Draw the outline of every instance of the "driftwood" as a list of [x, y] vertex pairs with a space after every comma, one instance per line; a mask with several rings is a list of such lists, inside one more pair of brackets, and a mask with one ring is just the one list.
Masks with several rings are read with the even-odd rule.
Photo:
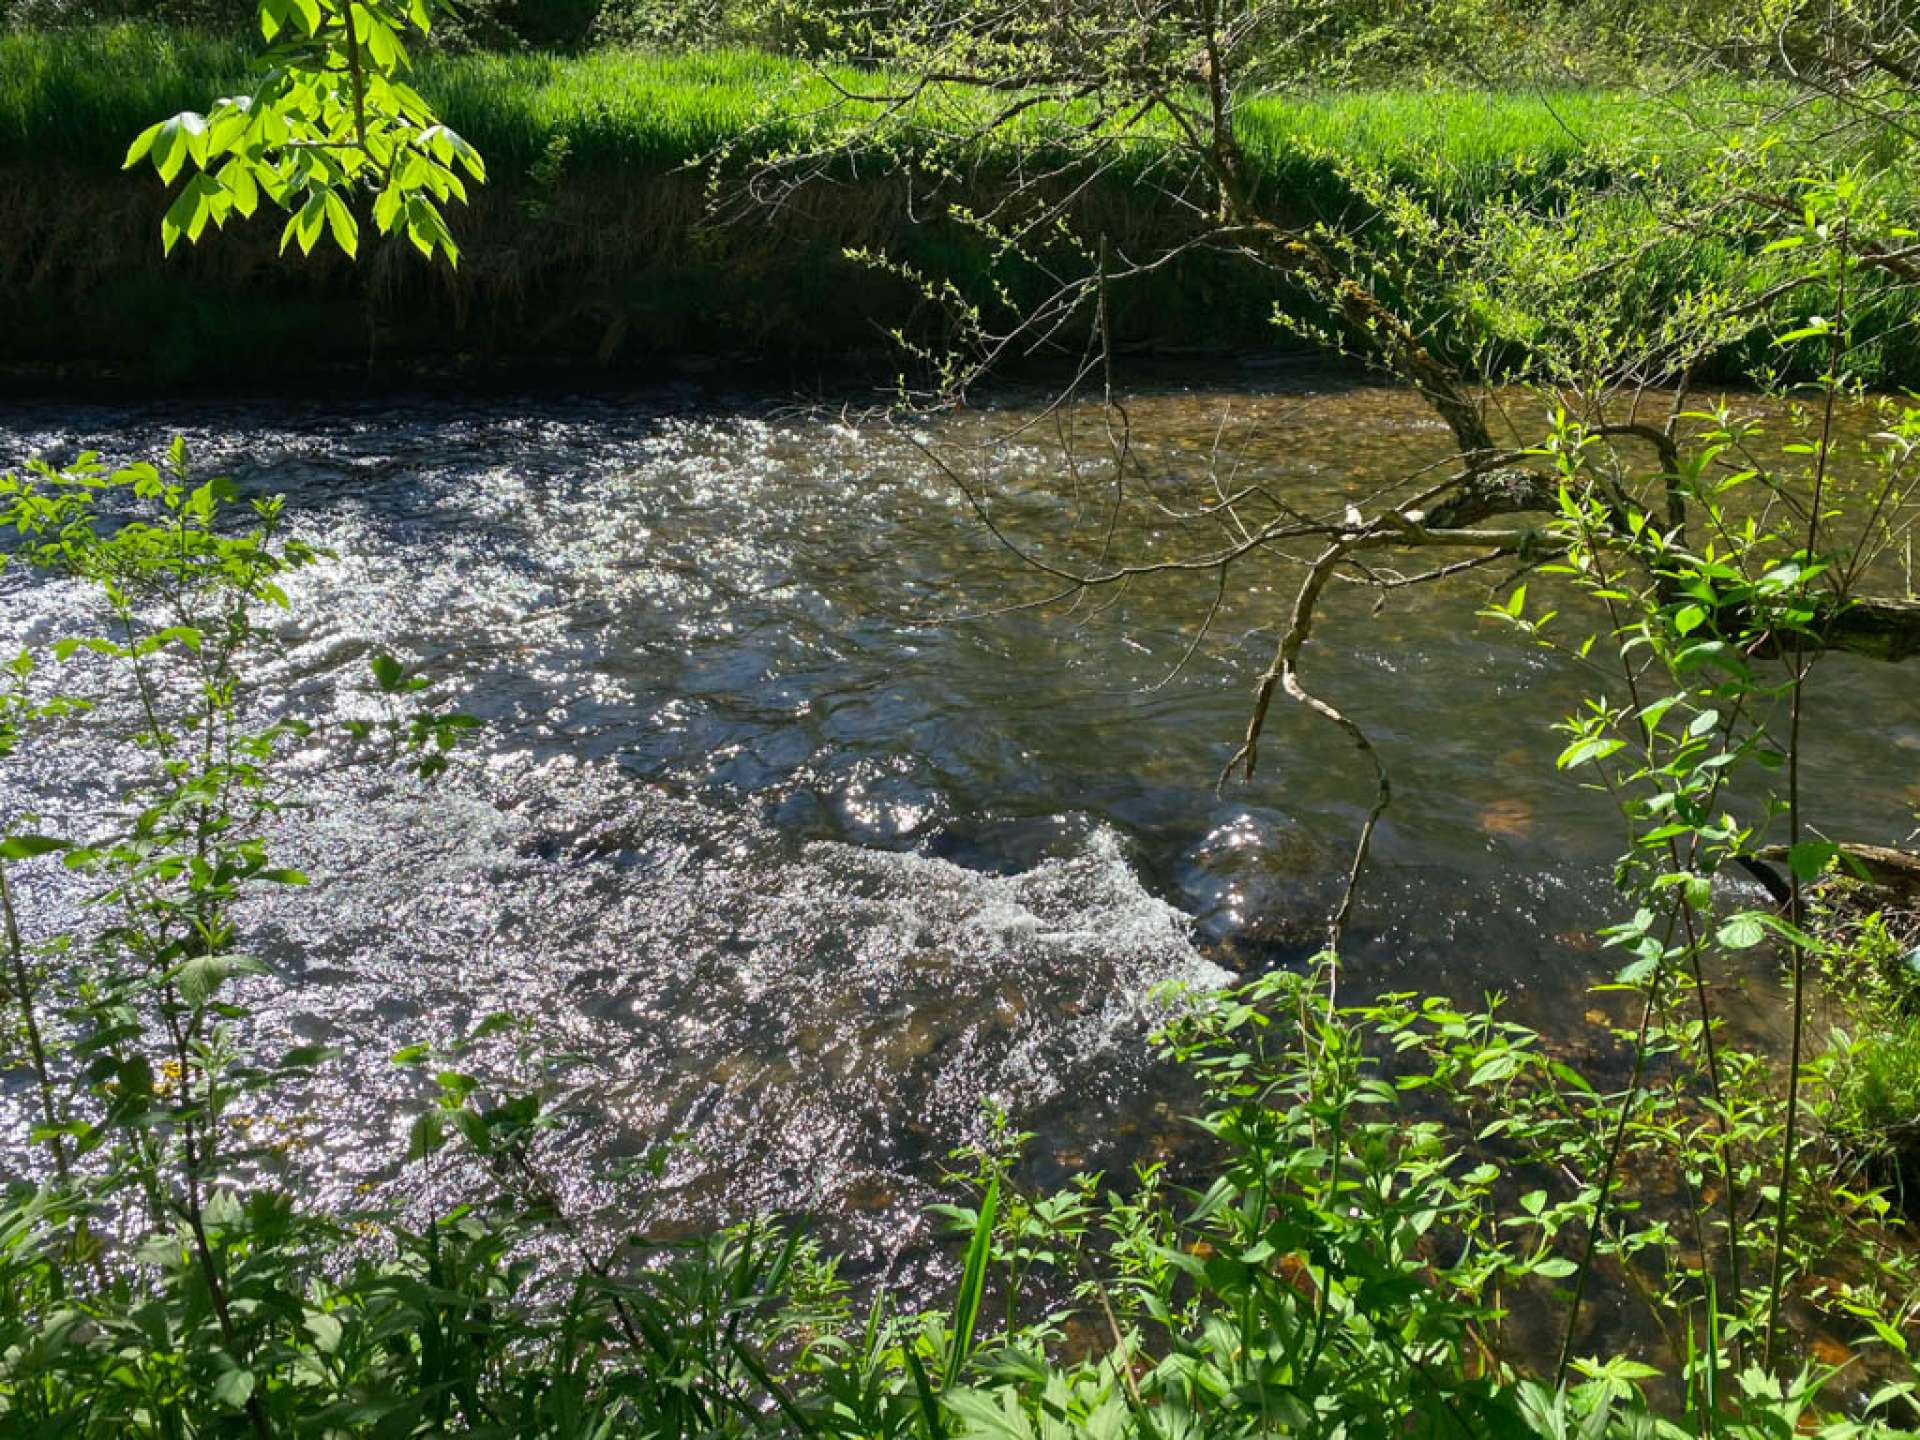
[[1856, 599], [1829, 622], [1828, 647], [1885, 661], [1901, 661], [1920, 656], [1920, 601], [1864, 596]]
[[[1912, 903], [1920, 901], [1920, 853], [1875, 845], [1844, 843], [1839, 847], [1843, 855], [1857, 864], [1867, 877], [1867, 883], [1896, 901]], [[1761, 859], [1773, 862], [1785, 862], [1788, 857], [1787, 846], [1775, 845], [1764, 848], [1760, 853]]]

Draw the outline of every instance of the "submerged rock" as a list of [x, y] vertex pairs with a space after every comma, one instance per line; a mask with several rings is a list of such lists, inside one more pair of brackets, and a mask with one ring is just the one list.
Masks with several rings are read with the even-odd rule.
[[1328, 907], [1338, 896], [1337, 860], [1296, 821], [1270, 808], [1239, 805], [1217, 809], [1207, 834], [1180, 857], [1175, 878], [1182, 906], [1194, 915], [1197, 933], [1237, 969], [1247, 969], [1275, 951], [1289, 952], [1317, 947], [1324, 935]]

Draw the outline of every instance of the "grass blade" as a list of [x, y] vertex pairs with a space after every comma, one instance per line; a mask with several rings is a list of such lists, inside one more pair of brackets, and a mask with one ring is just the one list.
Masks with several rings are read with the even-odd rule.
[[943, 1388], [951, 1388], [957, 1381], [959, 1373], [971, 1351], [974, 1332], [983, 1300], [986, 1271], [992, 1251], [992, 1238], [1001, 1181], [996, 1174], [987, 1187], [968, 1249], [955, 1309], [952, 1340], [948, 1356]]

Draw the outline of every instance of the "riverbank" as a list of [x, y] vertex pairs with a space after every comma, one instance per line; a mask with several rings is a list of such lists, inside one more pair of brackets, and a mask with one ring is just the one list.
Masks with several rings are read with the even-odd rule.
[[[847, 257], [864, 249], [976, 296], [1004, 283], [1016, 304], [1044, 283], [942, 211], [947, 200], [978, 205], [1004, 183], [1011, 154], [903, 123], [886, 136], [889, 156], [956, 164], [966, 178], [935, 199], [911, 165], [864, 166], [852, 155], [772, 213], [715, 206], [710, 158], [730, 146], [807, 145], [870, 119], [797, 62], [740, 50], [681, 56], [612, 49], [577, 55], [430, 54], [420, 64], [419, 89], [490, 161], [493, 180], [452, 216], [465, 256], [458, 273], [425, 266], [401, 243], [371, 246], [357, 267], [329, 254], [281, 257], [277, 224], [241, 225], [163, 260], [157, 230], [168, 197], [153, 178], [119, 171], [127, 140], [147, 123], [243, 85], [251, 50], [236, 40], [134, 25], [0, 38], [0, 299], [11, 317], [0, 364], [12, 376], [119, 378], [142, 384], [224, 379], [267, 360], [316, 372], [438, 374], [506, 367], [664, 372], [687, 362], [866, 358], [887, 375], [898, 367], [897, 330], [938, 343], [944, 318], [913, 283]], [[1389, 173], [1439, 215], [1468, 216], [1497, 201], [1601, 191], [1628, 155], [1657, 153], [1678, 164], [1708, 143], [1656, 104], [1600, 90], [1528, 95], [1412, 89], [1250, 101], [1239, 124], [1249, 163], [1279, 212], [1298, 222], [1348, 223], [1367, 210], [1353, 170]], [[1198, 254], [1115, 297], [1114, 340], [1127, 348], [1229, 352], [1283, 346], [1271, 316], [1293, 300], [1286, 286], [1229, 255]], [[1118, 253], [1141, 253], [1178, 228], [1173, 203], [1142, 181], [1155, 152], [1150, 134], [1077, 203], [1082, 232], [1106, 235]], [[1648, 258], [1657, 291], [1710, 276], [1726, 259], [1702, 245]], [[1889, 377], [1920, 370], [1890, 352]]]

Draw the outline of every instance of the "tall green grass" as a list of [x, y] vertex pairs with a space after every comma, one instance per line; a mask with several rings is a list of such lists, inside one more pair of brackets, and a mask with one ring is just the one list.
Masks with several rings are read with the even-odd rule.
[[118, 165], [133, 134], [157, 118], [188, 108], [203, 108], [210, 97], [242, 87], [254, 49], [243, 37], [220, 37], [142, 25], [117, 25], [62, 32], [15, 31], [0, 36], [0, 156], [17, 163], [60, 164], [89, 168]]
[[[835, 107], [835, 89], [800, 63], [759, 52], [731, 50], [685, 55], [607, 48], [582, 55], [429, 53], [419, 58], [418, 85], [452, 125], [480, 147], [503, 178], [515, 178], [564, 139], [571, 165], [583, 170], [664, 169], [684, 164], [758, 128], [795, 142], [872, 118], [868, 106]], [[1574, 90], [1549, 97], [1454, 91], [1385, 90], [1311, 97], [1264, 97], [1246, 104], [1240, 126], [1249, 158], [1277, 182], [1296, 181], [1318, 169], [1327, 155], [1410, 168], [1464, 197], [1498, 188], [1518, 169], [1555, 171], [1573, 162], [1594, 138], [1637, 135], [1672, 152], [1688, 139], [1652, 108], [1619, 94]], [[0, 160], [101, 169], [118, 165], [128, 140], [153, 119], [247, 87], [255, 49], [246, 39], [131, 24], [54, 32], [17, 32], [0, 38]], [[905, 140], [932, 147], [982, 112], [973, 98], [947, 94], [897, 122]], [[1061, 123], [1061, 117], [1036, 110], [1023, 118], [1022, 141]], [[870, 90], [880, 78], [844, 70], [839, 79]], [[1160, 132], [1148, 127], [1138, 137], [1150, 146]]]

